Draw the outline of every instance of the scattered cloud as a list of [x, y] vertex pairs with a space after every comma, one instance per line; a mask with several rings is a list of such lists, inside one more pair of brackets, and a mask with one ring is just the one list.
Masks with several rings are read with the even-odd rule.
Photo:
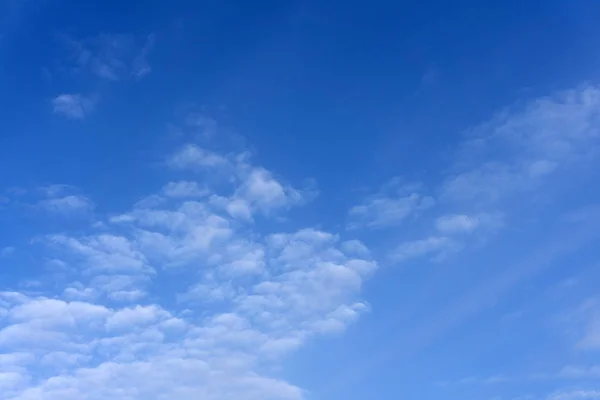
[[561, 369], [557, 375], [564, 378], [596, 378], [600, 377], [600, 366], [594, 365], [588, 366], [567, 365]]
[[185, 120], [186, 126], [197, 129], [205, 138], [211, 138], [215, 136], [220, 129], [218, 122], [213, 118], [209, 116], [204, 113], [200, 112], [201, 113], [193, 113], [189, 114]]
[[69, 185], [55, 184], [42, 187], [39, 189], [46, 198], [37, 202], [36, 207], [47, 212], [54, 214], [66, 216], [75, 216], [88, 215], [93, 212], [95, 205], [90, 199], [77, 193], [78, 189]]
[[0, 248], [0, 258], [5, 258], [10, 256], [15, 252], [15, 248], [11, 246], [7, 246], [7, 247]]
[[190, 170], [204, 175], [209, 174], [211, 179], [216, 180], [229, 185], [233, 190], [226, 196], [215, 194], [210, 197], [210, 202], [212, 206], [226, 210], [230, 216], [247, 221], [252, 221], [254, 213], [258, 212], [264, 215], [268, 215], [275, 211], [306, 203], [316, 196], [316, 191], [311, 185], [301, 190], [281, 182], [274, 177], [273, 173], [262, 167], [251, 165], [248, 153], [221, 155], [193, 144], [188, 144], [169, 157], [166, 163], [175, 170]]
[[391, 180], [375, 193], [366, 197], [361, 204], [350, 208], [350, 228], [372, 228], [397, 227], [406, 220], [435, 205], [444, 212], [431, 221], [423, 218], [418, 222], [431, 225], [436, 229], [429, 232], [428, 237], [405, 240], [389, 249], [389, 259], [399, 261], [417, 257], [434, 255], [434, 259], [442, 258], [467, 246], [469, 240], [475, 240], [482, 235], [468, 235], [475, 233], [490, 233], [505, 225], [505, 216], [510, 214], [506, 200], [515, 195], [538, 189], [550, 176], [597, 155], [600, 144], [600, 90], [597, 86], [585, 85], [577, 88], [534, 100], [505, 110], [486, 122], [470, 130], [467, 137], [458, 147], [454, 164], [436, 185], [432, 185], [435, 196], [423, 194], [421, 185], [405, 185], [398, 177]]
[[379, 192], [366, 198], [362, 203], [351, 208], [349, 212], [350, 222], [348, 227], [353, 229], [365, 227], [375, 229], [397, 226], [409, 217], [414, 215], [433, 206], [435, 202], [433, 198], [419, 193], [419, 186], [411, 185], [402, 185], [399, 181], [394, 179], [387, 184], [383, 186]]
[[231, 162], [226, 157], [205, 149], [201, 148], [194, 144], [188, 144], [182, 148], [168, 159], [168, 163], [172, 168], [179, 169], [204, 170], [208, 168], [232, 168]]
[[[186, 161], [173, 165], [176, 172], [181, 166], [196, 173], [215, 168], [220, 181], [215, 187], [188, 180], [172, 181], [129, 210], [106, 219], [100, 232], [74, 233], [64, 232], [46, 236], [41, 240], [63, 277], [46, 294], [44, 286], [36, 287], [36, 295], [14, 292], [0, 292], [0, 350], [3, 370], [2, 395], [8, 400], [48, 399], [75, 400], [93, 393], [99, 400], [125, 397], [157, 399], [220, 399], [234, 397], [240, 399], [304, 400], [304, 390], [270, 374], [283, 358], [316, 336], [341, 332], [369, 308], [359, 297], [363, 282], [378, 268], [367, 247], [358, 240], [342, 241], [338, 235], [314, 228], [266, 232], [241, 223], [244, 206], [251, 217], [257, 212], [269, 219], [273, 211], [304, 203], [304, 193], [278, 181], [267, 169], [250, 164], [247, 157], [209, 153], [209, 159], [225, 161], [198, 161], [206, 155], [190, 144], [175, 159]], [[55, 185], [43, 188], [44, 205], [61, 211], [76, 208], [75, 187]]]
[[458, 200], [497, 201], [517, 192], [529, 191], [536, 188], [543, 180], [565, 166], [596, 153], [600, 136], [598, 128], [600, 121], [600, 89], [594, 86], [586, 85], [551, 96], [534, 100], [519, 108], [505, 110], [489, 121], [474, 128], [470, 133], [470, 138], [462, 144], [455, 167], [456, 172], [445, 179], [441, 187], [441, 196], [446, 199]]
[[461, 249], [461, 245], [448, 237], [442, 236], [431, 236], [425, 239], [403, 242], [390, 252], [390, 257], [393, 261], [398, 262], [406, 261], [406, 260], [423, 256], [429, 256], [434, 260], [440, 260], [448, 255]]
[[480, 223], [478, 218], [471, 216], [463, 214], [454, 214], [452, 215], [448, 215], [437, 218], [436, 223], [436, 228], [440, 233], [445, 234], [470, 233], [477, 229]]
[[76, 72], [88, 72], [102, 79], [113, 81], [118, 81], [130, 77], [134, 79], [141, 79], [152, 71], [148, 58], [154, 46], [155, 36], [151, 34], [141, 40], [130, 34], [103, 34], [78, 41], [65, 36], [59, 37], [69, 52], [69, 70]]
[[583, 350], [596, 350], [600, 349], [600, 310], [597, 299], [592, 298], [586, 301], [577, 309], [569, 319], [569, 323], [582, 324], [582, 336], [577, 343], [577, 347]]
[[64, 215], [78, 215], [90, 213], [93, 210], [94, 206], [93, 202], [84, 196], [70, 195], [64, 197], [42, 200], [37, 204], [40, 208], [52, 213]]
[[600, 399], [600, 391], [596, 390], [575, 390], [571, 391], [563, 391], [552, 394], [547, 397], [548, 400], [563, 400], [596, 399]]
[[441, 216], [436, 219], [435, 224], [437, 231], [444, 235], [465, 234], [473, 233], [474, 231], [484, 229], [496, 228], [502, 225], [502, 216], [498, 214], [481, 213], [472, 215], [464, 214], [450, 214]]
[[52, 99], [53, 112], [63, 115], [68, 118], [79, 120], [85, 119], [94, 110], [95, 102], [92, 98], [77, 94], [62, 94]]
[[151, 68], [148, 62], [147, 58], [152, 50], [154, 46], [155, 40], [155, 35], [149, 34], [147, 38], [139, 53], [135, 57], [132, 64], [132, 74], [138, 79], [140, 79], [147, 75], [151, 72]]
[[171, 182], [164, 186], [162, 190], [164, 196], [172, 198], [188, 198], [203, 197], [209, 194], [210, 192], [208, 188], [200, 186], [197, 182], [189, 181], [180, 181], [176, 182]]

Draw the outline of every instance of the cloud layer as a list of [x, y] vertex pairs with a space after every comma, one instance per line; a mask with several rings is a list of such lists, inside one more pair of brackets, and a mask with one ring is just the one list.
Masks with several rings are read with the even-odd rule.
[[[0, 390], [4, 400], [48, 400], [136, 398], [153, 399], [304, 399], [306, 394], [299, 388], [278, 378], [272, 371], [284, 357], [315, 336], [340, 332], [369, 307], [358, 298], [363, 281], [378, 267], [360, 241], [342, 241], [338, 235], [313, 228], [278, 232], [264, 232], [255, 225], [255, 217], [269, 218], [307, 201], [304, 192], [277, 180], [269, 170], [251, 164], [247, 155], [219, 155], [189, 144], [169, 157], [167, 164], [175, 170], [190, 170], [200, 179], [208, 172], [214, 179], [214, 187], [192, 180], [173, 181], [126, 212], [95, 222], [101, 231], [82, 234], [58, 233], [46, 236], [42, 241], [52, 259], [54, 283], [33, 293], [11, 291], [0, 292]], [[63, 215], [89, 208], [90, 202], [71, 193], [72, 188], [60, 185], [44, 188], [46, 198], [38, 207]]]

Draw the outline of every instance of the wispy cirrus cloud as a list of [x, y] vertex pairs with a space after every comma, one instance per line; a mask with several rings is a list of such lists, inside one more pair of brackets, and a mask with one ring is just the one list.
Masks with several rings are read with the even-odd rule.
[[51, 102], [54, 113], [59, 114], [71, 119], [80, 120], [86, 119], [94, 109], [95, 105], [95, 99], [79, 94], [62, 94], [55, 97]]
[[447, 177], [441, 185], [441, 196], [448, 199], [461, 200], [497, 201], [516, 193], [535, 189], [548, 177], [578, 160], [585, 159], [596, 154], [600, 135], [600, 89], [590, 85], [584, 85], [574, 89], [563, 91], [550, 96], [532, 100], [524, 105], [507, 109], [499, 113], [492, 119], [472, 129], [469, 133], [469, 137], [460, 147], [454, 173]]
[[402, 184], [400, 180], [396, 179], [392, 179], [376, 193], [366, 198], [362, 203], [352, 207], [349, 211], [349, 228], [353, 229], [358, 228], [365, 228], [377, 229], [396, 226], [408, 218], [416, 214], [433, 206], [435, 202], [433, 198], [429, 196], [421, 194], [419, 185]]
[[389, 257], [395, 262], [400, 262], [424, 256], [429, 256], [434, 260], [441, 260], [447, 255], [457, 251], [461, 249], [461, 244], [445, 236], [430, 236], [428, 238], [402, 242], [395, 249], [391, 250]]
[[568, 391], [562, 391], [556, 392], [548, 396], [546, 400], [569, 400], [600, 399], [600, 390], [572, 390]]
[[0, 258], [5, 258], [10, 256], [15, 252], [15, 248], [12, 246], [8, 246], [0, 248]]
[[94, 207], [94, 203], [86, 197], [77, 195], [66, 195], [68, 196], [43, 200], [38, 203], [38, 207], [52, 213], [65, 215], [80, 214], [85, 214], [91, 212]]
[[590, 85], [583, 85], [576, 88], [526, 102], [500, 112], [491, 119], [469, 130], [466, 138], [458, 147], [453, 165], [438, 181], [430, 184], [430, 193], [403, 189], [396, 177], [377, 192], [350, 209], [351, 227], [374, 228], [389, 227], [401, 229], [402, 222], [427, 208], [430, 218], [422, 218], [419, 223], [430, 233], [424, 237], [409, 238], [389, 249], [391, 259], [398, 262], [421, 256], [445, 256], [466, 247], [468, 234], [479, 233], [471, 236], [481, 238], [483, 234], [489, 234], [504, 226], [511, 210], [505, 205], [510, 200], [536, 190], [541, 190], [550, 177], [597, 156], [600, 143], [600, 88]]
[[[459, 250], [478, 243], [489, 234], [497, 234], [497, 228], [508, 227], [515, 229], [524, 228], [523, 220], [510, 219], [527, 207], [530, 216], [533, 196], [557, 195], [561, 187], [597, 165], [600, 142], [600, 90], [597, 86], [584, 85], [551, 96], [522, 103], [474, 129], [458, 148], [455, 159], [447, 170], [425, 182], [430, 189], [423, 194], [435, 198], [435, 205], [408, 227], [395, 223], [387, 237], [395, 235], [396, 240], [386, 238], [386, 245], [382, 250], [392, 264], [400, 264], [409, 260], [427, 260], [438, 261]], [[490, 278], [466, 291], [464, 295], [436, 315], [425, 318], [422, 323], [413, 325], [404, 340], [395, 340], [396, 349], [370, 355], [361, 361], [361, 367], [340, 374], [340, 379], [332, 383], [329, 390], [339, 390], [345, 381], [356, 381], [381, 368], [386, 363], [403, 355], [414, 354], [416, 347], [426, 346], [481, 313], [491, 301], [495, 302], [520, 283], [541, 273], [551, 264], [595, 240], [597, 236], [597, 207], [587, 207], [583, 213], [570, 213], [567, 207], [564, 211], [573, 225], [568, 225], [560, 215], [555, 221], [561, 228], [556, 235], [513, 265], [489, 272]], [[594, 348], [595, 324], [592, 320], [580, 343]], [[361, 231], [366, 243], [371, 245], [367, 231]], [[430, 291], [422, 291], [422, 298], [430, 297]], [[372, 240], [375, 245], [381, 235]]]
[[493, 214], [487, 213], [478, 213], [476, 214], [449, 214], [438, 217], [435, 221], [435, 228], [442, 234], [448, 235], [461, 234], [469, 234], [482, 229], [490, 229], [502, 227], [503, 222], [503, 216], [498, 213]]
[[45, 198], [37, 202], [35, 206], [39, 209], [50, 213], [65, 216], [75, 216], [90, 215], [93, 211], [95, 206], [93, 202], [87, 197], [77, 193], [77, 188], [67, 185], [60, 185], [56, 184], [40, 188]]
[[148, 58], [154, 46], [155, 37], [152, 33], [144, 38], [138, 38], [134, 35], [125, 33], [121, 34], [103, 34], [78, 40], [67, 36], [60, 36], [61, 41], [69, 52], [67, 69], [76, 72], [88, 72], [99, 78], [111, 81], [119, 81], [127, 78], [140, 79], [151, 73], [151, 67]]

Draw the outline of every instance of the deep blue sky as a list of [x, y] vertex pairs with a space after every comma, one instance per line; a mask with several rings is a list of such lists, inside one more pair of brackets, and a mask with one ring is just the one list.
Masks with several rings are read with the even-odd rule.
[[600, 2], [589, 0], [567, 1], [131, 1], [3, 0], [0, 4], [0, 354], [0, 399], [296, 399], [528, 399], [567, 400], [600, 398], [598, 263], [598, 159], [600, 127]]

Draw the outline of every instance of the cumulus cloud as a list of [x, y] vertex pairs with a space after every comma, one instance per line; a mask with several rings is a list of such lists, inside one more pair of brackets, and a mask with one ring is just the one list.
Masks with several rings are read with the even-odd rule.
[[[31, 295], [15, 292], [0, 292], [0, 363], [3, 373], [0, 389], [7, 400], [75, 400], [91, 395], [98, 399], [186, 399], [301, 400], [307, 397], [301, 388], [269, 374], [284, 358], [314, 336], [341, 332], [369, 308], [359, 297], [364, 280], [378, 268], [367, 247], [358, 240], [342, 241], [338, 235], [312, 228], [270, 233], [242, 223], [257, 212], [267, 218], [275, 211], [303, 203], [301, 192], [279, 181], [270, 171], [234, 156], [209, 154], [210, 162], [199, 160], [206, 155], [187, 145], [174, 169], [216, 168], [226, 175], [218, 190], [188, 180], [168, 183], [148, 201], [107, 219], [101, 232], [51, 234], [43, 239], [50, 257], [65, 268], [60, 269], [63, 279], [47, 292]], [[71, 194], [72, 188], [56, 186], [44, 192], [51, 199], [61, 199]]]
[[202, 170], [208, 168], [224, 168], [231, 167], [230, 161], [225, 157], [221, 155], [199, 147], [193, 144], [188, 144], [168, 158], [168, 164], [172, 167], [178, 169], [183, 169]]
[[52, 99], [51, 103], [54, 111], [56, 114], [60, 114], [68, 118], [80, 120], [85, 119], [94, 110], [95, 102], [91, 97], [87, 97], [80, 94], [61, 94]]
[[[205, 175], [209, 174], [211, 179], [230, 184], [233, 183], [233, 188], [228, 195], [213, 194], [210, 198], [210, 203], [215, 207], [225, 210], [232, 217], [252, 222], [254, 213], [260, 213], [267, 216], [278, 210], [283, 210], [296, 205], [304, 204], [315, 196], [315, 190], [311, 187], [301, 190], [283, 183], [274, 176], [272, 172], [262, 167], [253, 165], [249, 161], [249, 155], [245, 153], [222, 155], [189, 143], [170, 156], [167, 160], [167, 165], [176, 170], [190, 170]], [[191, 183], [186, 184], [186, 190], [191, 190]]]

